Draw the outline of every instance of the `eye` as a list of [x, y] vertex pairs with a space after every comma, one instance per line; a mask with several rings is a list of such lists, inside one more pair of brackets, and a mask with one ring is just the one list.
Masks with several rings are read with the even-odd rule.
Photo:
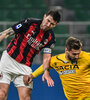
[[73, 53], [73, 55], [79, 55], [79, 53]]
[[54, 26], [54, 24], [52, 23], [50, 24]]
[[49, 21], [51, 25], [54, 26], [56, 24], [52, 23], [51, 22], [48, 18], [48, 23]]
[[73, 55], [78, 55], [75, 53], [73, 53]]
[[50, 22], [50, 20], [47, 21]]

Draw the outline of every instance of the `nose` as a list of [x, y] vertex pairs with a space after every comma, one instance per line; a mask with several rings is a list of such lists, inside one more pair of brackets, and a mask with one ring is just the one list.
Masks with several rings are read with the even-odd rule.
[[76, 60], [78, 57], [79, 59], [79, 55], [75, 55]]
[[51, 23], [48, 23], [47, 26], [50, 27], [51, 25]]

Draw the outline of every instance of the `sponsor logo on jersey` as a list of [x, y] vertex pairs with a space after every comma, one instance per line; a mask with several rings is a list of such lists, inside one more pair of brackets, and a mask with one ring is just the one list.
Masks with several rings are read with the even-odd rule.
[[60, 75], [67, 74], [71, 74], [75, 73], [75, 70], [67, 70], [63, 71], [60, 71], [59, 73]]
[[59, 73], [61, 75], [66, 74], [70, 74], [75, 73], [75, 70], [80, 68], [79, 67], [78, 65], [69, 65], [57, 66], [61, 64], [59, 63], [54, 63], [54, 68], [55, 66], [56, 70], [60, 70]]
[[[28, 44], [37, 50], [39, 50], [39, 48], [40, 48], [47, 44], [48, 43], [48, 39], [45, 39], [44, 44], [40, 43], [37, 39], [33, 38], [30, 34], [26, 34], [28, 35], [26, 36], [28, 40]], [[33, 32], [32, 30], [33, 36], [35, 34], [34, 30]]]
[[32, 30], [33, 36], [35, 34], [34, 30], [33, 32]]
[[27, 39], [28, 39], [32, 36], [30, 34], [27, 34]]
[[64, 71], [62, 70], [68, 70], [79, 69], [78, 65], [69, 65], [57, 66], [61, 64], [60, 63], [56, 63], [54, 64], [56, 69]]
[[34, 37], [30, 37], [28, 40], [28, 44], [37, 50], [40, 50], [38, 49], [44, 45], [38, 41], [39, 40], [32, 38]]
[[[79, 69], [79, 66], [77, 65], [77, 62], [74, 62], [73, 64], [69, 64], [69, 62], [67, 61], [62, 60], [62, 59], [58, 58], [58, 56], [55, 57], [60, 61], [55, 62], [55, 63], [53, 63], [53, 65], [55, 67], [55, 69], [58, 70], [60, 75], [63, 75], [63, 74], [72, 74], [75, 73], [77, 69]], [[63, 65], [61, 65], [61, 62], [63, 62]], [[61, 66], [60, 66], [61, 65]]]
[[22, 27], [22, 24], [18, 24], [17, 26], [16, 24], [16, 29], [20, 29], [18, 28]]

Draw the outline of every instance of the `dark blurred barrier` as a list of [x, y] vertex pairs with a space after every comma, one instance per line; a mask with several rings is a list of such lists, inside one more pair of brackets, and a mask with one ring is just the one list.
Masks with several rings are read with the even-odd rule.
[[[52, 69], [50, 72], [51, 75], [55, 83], [55, 86], [53, 87], [52, 88], [47, 86], [46, 81], [44, 84], [42, 81], [42, 75], [39, 76], [33, 80], [34, 84], [33, 85], [33, 90], [31, 100], [66, 100], [65, 96], [64, 95], [61, 83], [58, 75], [55, 70]], [[17, 92], [17, 90], [14, 86], [13, 83], [11, 83], [9, 92], [8, 99], [6, 100], [19, 100]], [[38, 65], [33, 65], [32, 68], [34, 70], [40, 66]]]

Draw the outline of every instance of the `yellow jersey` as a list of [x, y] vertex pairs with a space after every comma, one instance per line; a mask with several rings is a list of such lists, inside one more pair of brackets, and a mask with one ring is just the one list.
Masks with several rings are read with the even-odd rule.
[[[78, 63], [72, 64], [71, 61], [67, 60], [65, 56], [65, 52], [64, 54], [57, 55], [52, 57], [51, 60], [50, 66], [55, 69], [58, 73], [62, 82], [63, 87], [64, 91], [65, 94], [68, 100], [83, 100], [85, 99], [81, 99], [82, 96], [83, 98], [89, 96], [90, 96], [90, 57], [87, 52], [82, 51], [77, 62]], [[90, 98], [88, 99], [89, 100], [90, 100]], [[79, 98], [80, 96], [80, 99]]]
[[[79, 60], [78, 58], [77, 63], [73, 63], [72, 65], [71, 61], [67, 60], [65, 56], [65, 53], [54, 56], [51, 59], [50, 66], [55, 69], [58, 73], [60, 77], [63, 87], [64, 92], [66, 97], [67, 97], [68, 100], [90, 100], [90, 53], [88, 53], [83, 51], [80, 53]], [[43, 65], [41, 65], [37, 70], [32, 73], [33, 76], [36, 77], [42, 73], [44, 72]]]

